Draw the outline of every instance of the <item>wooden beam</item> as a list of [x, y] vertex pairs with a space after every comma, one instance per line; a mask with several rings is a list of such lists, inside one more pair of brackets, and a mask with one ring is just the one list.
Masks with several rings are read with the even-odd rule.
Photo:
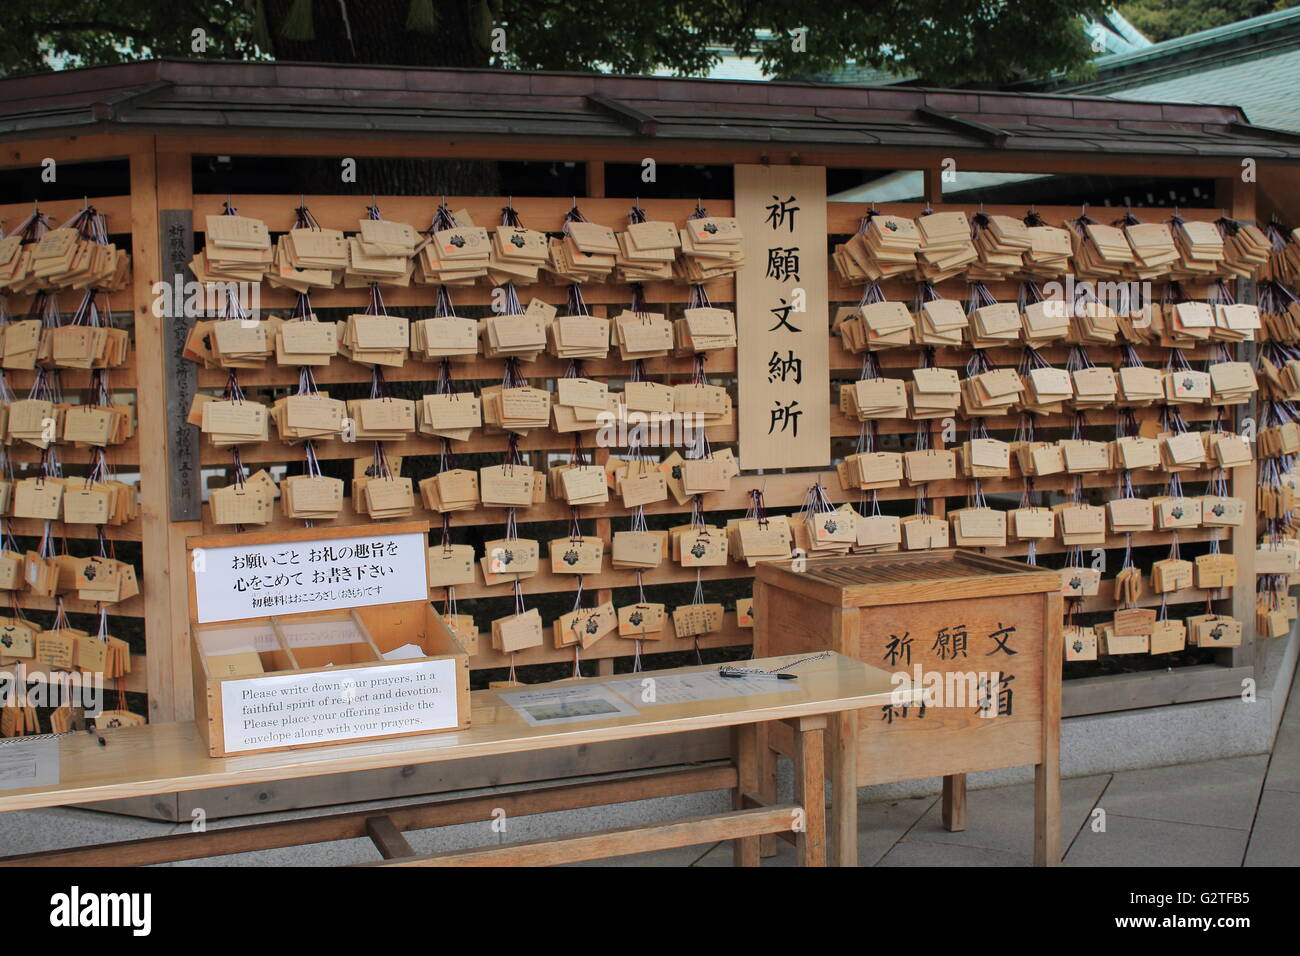
[[[770, 144], [726, 146], [714, 141], [663, 141], [656, 141], [656, 159], [662, 163], [698, 163], [725, 164], [765, 162], [787, 165], [797, 153], [800, 164], [861, 168], [869, 161], [872, 168], [923, 169], [945, 156], [959, 157], [962, 169], [999, 172], [1075, 173], [1121, 175], [1150, 175], [1153, 163], [1159, 161], [1163, 175], [1187, 177], [1229, 176], [1240, 172], [1239, 163], [1216, 157], [1133, 157], [1102, 153], [1088, 154], [1014, 150], [910, 148], [773, 148]], [[274, 137], [213, 133], [182, 137], [160, 137], [160, 149], [187, 149], [197, 154], [272, 156], [306, 155], [484, 159], [509, 160], [517, 157], [523, 149], [534, 160], [639, 162], [644, 156], [645, 146], [572, 140], [558, 143], [554, 137], [489, 137], [438, 139], [416, 134], [357, 139], [284, 130]]]
[[641, 136], [654, 137], [659, 123], [655, 117], [628, 104], [601, 93], [593, 93], [586, 96], [587, 103], [606, 115], [613, 117], [622, 125]]
[[45, 158], [53, 158], [58, 162], [87, 162], [129, 158], [141, 150], [153, 150], [153, 136], [109, 134], [89, 132], [82, 134], [35, 139], [13, 140], [0, 142], [0, 168], [13, 168], [40, 165]]
[[561, 838], [547, 838], [511, 844], [462, 850], [446, 854], [420, 856], [366, 865], [450, 867], [473, 866], [550, 866], [758, 836], [788, 830], [798, 808], [792, 804], [728, 812], [652, 825], [638, 825]]
[[[88, 847], [80, 847], [0, 858], [0, 866], [136, 866], [366, 837], [370, 835], [369, 822], [377, 817], [373, 809], [174, 835]], [[398, 832], [486, 821], [499, 808], [509, 817], [734, 788], [737, 774], [733, 766], [714, 765], [602, 781], [530, 788], [504, 793], [394, 807], [384, 814]]]
[[1070, 717], [1154, 707], [1194, 701], [1239, 697], [1242, 690], [1242, 679], [1254, 676], [1254, 667], [1233, 668], [1207, 664], [1168, 670], [1156, 670], [1071, 680], [1063, 683], [1062, 696], [1062, 716]]
[[921, 106], [916, 111], [919, 117], [934, 124], [962, 134], [975, 137], [995, 148], [1001, 148], [1005, 145], [1008, 135], [1006, 131], [981, 122], [944, 112], [929, 106]]
[[380, 815], [367, 818], [365, 825], [367, 834], [385, 860], [413, 857], [417, 854], [388, 815]]
[[120, 114], [120, 108], [126, 105], [139, 105], [146, 102], [163, 92], [172, 88], [174, 84], [168, 80], [160, 80], [143, 86], [120, 91], [98, 100], [91, 104], [91, 114], [96, 121], [103, 122], [115, 121]]

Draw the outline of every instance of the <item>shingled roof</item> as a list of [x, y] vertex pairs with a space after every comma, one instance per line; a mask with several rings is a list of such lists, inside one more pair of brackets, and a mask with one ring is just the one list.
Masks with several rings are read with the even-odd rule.
[[1300, 6], [1165, 41], [1138, 51], [1098, 58], [1094, 75], [1080, 82], [1059, 78], [1023, 87], [1035, 90], [1049, 90], [1067, 95], [1102, 95], [1141, 100], [1156, 99], [1195, 103], [1208, 101], [1229, 102], [1241, 107], [1254, 125], [1300, 132], [1300, 105], [1295, 94], [1300, 88]]
[[1300, 138], [1252, 128], [1238, 107], [1120, 100], [1104, 97], [779, 82], [749, 82], [537, 72], [280, 63], [159, 60], [0, 79], [0, 140], [89, 132], [263, 135], [268, 131], [308, 136], [371, 133], [483, 140], [561, 137], [573, 143], [699, 142], [867, 152], [874, 148], [957, 151], [984, 150], [1120, 154], [1127, 157], [1232, 158], [1248, 155], [1262, 161], [1300, 161]]

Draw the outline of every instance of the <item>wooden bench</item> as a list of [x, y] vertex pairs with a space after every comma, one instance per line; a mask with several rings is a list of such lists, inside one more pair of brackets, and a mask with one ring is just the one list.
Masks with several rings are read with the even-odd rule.
[[[674, 700], [673, 675], [716, 675], [717, 665], [629, 674], [580, 682], [584, 688], [620, 681], [652, 679], [659, 703], [634, 703], [635, 714], [532, 726], [500, 696], [517, 691], [566, 687], [571, 682], [472, 692], [472, 725], [460, 731], [220, 758], [209, 757], [195, 724], [163, 724], [69, 735], [25, 745], [58, 759], [58, 784], [0, 791], [0, 812], [37, 808], [456, 760], [725, 727], [731, 728], [735, 754], [730, 762], [599, 781], [550, 786], [374, 811], [353, 811], [326, 816], [6, 857], [0, 865], [140, 865], [363, 837], [371, 838], [383, 859], [372, 865], [431, 866], [494, 865], [550, 865], [733, 840], [737, 865], [758, 866], [761, 835], [782, 834], [795, 844], [800, 865], [826, 864], [825, 731], [835, 715], [888, 702], [895, 690], [886, 672], [835, 654], [796, 665], [797, 680], [771, 681], [772, 691], [736, 696]], [[731, 811], [694, 818], [430, 855], [416, 854], [402, 831], [493, 820], [498, 817], [548, 812], [723, 789], [733, 791]], [[760, 796], [758, 728], [781, 721], [792, 739], [795, 771], [793, 800], [787, 803]], [[835, 806], [837, 832], [856, 825], [856, 804]], [[768, 669], [800, 658], [780, 657], [751, 663]]]

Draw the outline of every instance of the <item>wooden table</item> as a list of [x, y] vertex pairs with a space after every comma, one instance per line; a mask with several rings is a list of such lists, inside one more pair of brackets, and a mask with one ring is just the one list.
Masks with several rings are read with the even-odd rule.
[[[385, 859], [374, 865], [430, 866], [559, 864], [732, 839], [737, 865], [758, 866], [760, 835], [781, 834], [794, 841], [801, 865], [826, 864], [825, 730], [836, 715], [887, 703], [896, 689], [885, 672], [836, 653], [797, 665], [798, 680], [773, 682], [773, 691], [737, 697], [635, 705], [638, 714], [533, 727], [500, 698], [514, 690], [472, 692], [472, 725], [461, 731], [221, 758], [209, 757], [195, 724], [161, 724], [105, 731], [102, 746], [96, 734], [74, 733], [46, 743], [59, 753], [59, 783], [53, 786], [0, 790], [0, 811], [29, 809], [464, 759], [725, 727], [733, 729], [734, 761], [605, 781], [552, 786], [376, 811], [366, 811], [3, 858], [0, 865], [138, 865], [369, 836]], [[405, 830], [492, 820], [498, 810], [509, 816], [593, 806], [719, 789], [733, 790], [732, 811], [695, 818], [431, 855], [417, 855], [401, 834]], [[795, 799], [787, 803], [760, 796], [758, 727], [778, 721], [793, 740]], [[717, 673], [714, 665], [582, 681], [584, 687], [631, 679], [658, 679], [677, 674]], [[790, 655], [751, 663], [770, 669], [800, 658]], [[855, 817], [857, 807], [840, 802], [833, 813]], [[572, 681], [516, 689], [561, 688]], [[850, 824], [840, 819], [835, 828], [842, 833]]]

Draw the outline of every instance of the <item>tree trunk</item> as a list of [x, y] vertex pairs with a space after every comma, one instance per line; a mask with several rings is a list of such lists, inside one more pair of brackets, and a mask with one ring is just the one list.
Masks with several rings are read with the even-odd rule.
[[[488, 67], [491, 17], [486, 0], [450, 3], [433, 0], [262, 0], [274, 56], [281, 60], [419, 66]], [[434, 12], [434, 25], [428, 32], [408, 29], [407, 24], [412, 7], [426, 3]], [[295, 16], [305, 3], [311, 8], [310, 24]]]
[[[261, 0], [272, 50], [277, 60], [292, 61], [467, 68], [489, 68], [490, 11], [485, 0], [451, 3], [434, 0]], [[303, 192], [364, 195], [492, 195], [500, 191], [498, 165], [491, 161], [412, 159], [359, 159], [356, 183], [342, 182], [338, 158], [304, 159], [295, 164]], [[406, 27], [412, 7], [423, 4], [434, 12], [433, 30], [419, 31]], [[309, 8], [310, 18], [302, 15]]]

